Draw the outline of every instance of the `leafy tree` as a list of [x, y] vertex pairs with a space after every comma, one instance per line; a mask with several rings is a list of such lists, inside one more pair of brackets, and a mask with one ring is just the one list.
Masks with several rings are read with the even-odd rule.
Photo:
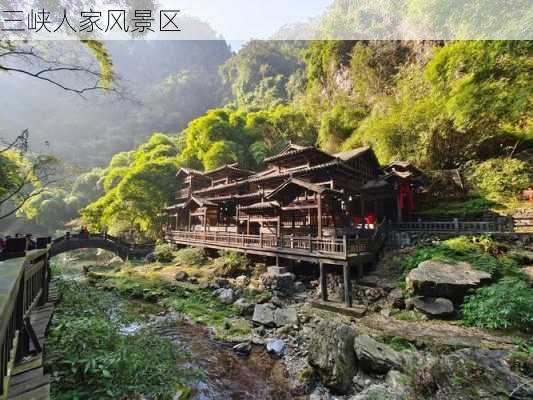
[[58, 166], [58, 160], [54, 157], [46, 155], [40, 155], [27, 152], [26, 144], [23, 148], [18, 148], [18, 142], [27, 143], [27, 138], [24, 133], [5, 147], [0, 148], [0, 176], [2, 179], [0, 182], [0, 220], [7, 218], [16, 213], [30, 200], [44, 191], [45, 188], [56, 180], [56, 174]]
[[[106, 171], [104, 179], [105, 194], [82, 210], [82, 218], [94, 231], [108, 230], [114, 234], [126, 234], [132, 231], [147, 236], [156, 236], [159, 227], [157, 216], [165, 205], [171, 198], [175, 188], [175, 175], [177, 171], [177, 159], [178, 149], [175, 139], [160, 133], [155, 133], [148, 142], [140, 146], [136, 151], [126, 154], [117, 155], [112, 161], [110, 166]], [[113, 177], [113, 185], [110, 184], [109, 176]], [[116, 173], [117, 168], [120, 172]]]
[[221, 67], [221, 72], [225, 82], [230, 86], [238, 107], [252, 109], [266, 108], [285, 103], [289, 100], [287, 86], [291, 75], [297, 72], [301, 65], [298, 55], [303, 45], [303, 42], [263, 41], [250, 41], [234, 56]]
[[470, 135], [470, 141], [477, 146], [477, 155], [484, 158], [497, 155], [502, 145], [513, 147], [525, 139], [533, 139], [530, 126], [531, 118], [531, 99], [533, 87], [529, 62], [533, 46], [530, 41], [460, 41], [447, 45], [438, 51], [426, 69], [426, 76], [433, 86], [438, 96], [442, 98], [444, 107], [455, 128]]
[[533, 186], [533, 167], [530, 163], [518, 159], [508, 158], [493, 158], [480, 163], [472, 163], [467, 168], [466, 176], [473, 192], [490, 200], [497, 201], [504, 201], [518, 197], [521, 191], [529, 187]]

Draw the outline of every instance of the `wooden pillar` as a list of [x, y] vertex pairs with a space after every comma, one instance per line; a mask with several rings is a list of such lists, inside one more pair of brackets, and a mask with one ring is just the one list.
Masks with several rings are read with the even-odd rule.
[[248, 217], [246, 225], [246, 232], [248, 236], [250, 233], [250, 220]]
[[356, 273], [358, 279], [362, 278], [364, 274], [364, 265], [361, 258], [359, 257], [360, 259], [357, 264], [357, 268]]
[[188, 225], [188, 229], [189, 233], [191, 229], [191, 221], [192, 217], [189, 211]]
[[344, 291], [345, 303], [347, 307], [351, 307], [352, 305], [352, 288], [351, 283], [350, 268], [348, 263], [345, 263], [343, 266], [344, 289]]
[[204, 227], [204, 232], [206, 232], [207, 222], [207, 208], [204, 208], [204, 219], [203, 223]]
[[318, 203], [317, 212], [317, 235], [318, 237], [322, 237], [322, 196], [319, 194], [318, 193], [317, 200], [317, 205]]
[[400, 203], [399, 192], [396, 196], [397, 214], [397, 222], [402, 222], [403, 219], [402, 214], [402, 209], [400, 205]]
[[320, 278], [320, 288], [321, 300], [323, 301], [327, 301], [328, 299], [327, 286], [327, 274], [325, 270], [325, 266], [323, 262], [319, 262]]

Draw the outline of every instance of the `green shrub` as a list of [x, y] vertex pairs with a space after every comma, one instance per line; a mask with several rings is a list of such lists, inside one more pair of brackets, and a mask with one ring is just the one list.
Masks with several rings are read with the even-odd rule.
[[490, 286], [478, 289], [474, 295], [467, 297], [463, 307], [463, 320], [465, 324], [473, 326], [495, 329], [516, 329], [526, 331], [531, 331], [533, 326], [533, 290], [529, 288], [525, 281], [518, 278], [503, 278], [502, 280]]
[[193, 247], [189, 247], [182, 249], [175, 253], [175, 259], [178, 264], [182, 266], [203, 266], [207, 262], [207, 258], [204, 253], [202, 249]]
[[482, 218], [487, 211], [498, 208], [499, 204], [495, 202], [479, 196], [475, 196], [459, 200], [453, 199], [449, 199], [422, 203], [419, 213], [423, 215], [439, 216], [443, 218]]
[[471, 164], [467, 169], [467, 181], [470, 187], [473, 192], [490, 200], [500, 201], [504, 201], [511, 198], [516, 198], [522, 190], [527, 188], [533, 185], [533, 166], [528, 162], [512, 158], [493, 158], [480, 163]]
[[171, 244], [163, 243], [165, 244], [160, 244], [156, 245], [154, 252], [155, 257], [156, 261], [164, 263], [172, 262], [174, 260], [175, 256], [174, 250], [172, 245]]
[[220, 257], [216, 258], [213, 263], [216, 269], [216, 274], [220, 276], [224, 276], [235, 277], [243, 274], [248, 272], [248, 261], [245, 254], [232, 251], [222, 251]]

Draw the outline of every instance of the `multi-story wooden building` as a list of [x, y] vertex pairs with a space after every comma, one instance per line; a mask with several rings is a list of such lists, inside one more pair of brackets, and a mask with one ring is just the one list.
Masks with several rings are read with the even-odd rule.
[[312, 146], [305, 147], [289, 143], [280, 153], [265, 160], [266, 170], [255, 172], [239, 168], [236, 163], [205, 172], [182, 167], [177, 174], [178, 187], [175, 204], [166, 209], [168, 217], [166, 236], [170, 242], [222, 249], [230, 249], [279, 258], [296, 259], [320, 264], [322, 273], [324, 264], [344, 265], [348, 278], [351, 265], [358, 265], [359, 274], [363, 263], [375, 258], [383, 240], [382, 223], [389, 219], [398, 220], [415, 206], [412, 194], [413, 179], [420, 173], [409, 164], [397, 162], [382, 169], [371, 147], [363, 147], [336, 154], [328, 154]]

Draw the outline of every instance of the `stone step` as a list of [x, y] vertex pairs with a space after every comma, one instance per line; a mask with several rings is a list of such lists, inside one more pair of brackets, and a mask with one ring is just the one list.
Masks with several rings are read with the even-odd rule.
[[273, 266], [269, 266], [268, 268], [267, 266], [267, 271], [269, 274], [276, 275], [281, 275], [287, 273], [288, 271], [286, 267]]

